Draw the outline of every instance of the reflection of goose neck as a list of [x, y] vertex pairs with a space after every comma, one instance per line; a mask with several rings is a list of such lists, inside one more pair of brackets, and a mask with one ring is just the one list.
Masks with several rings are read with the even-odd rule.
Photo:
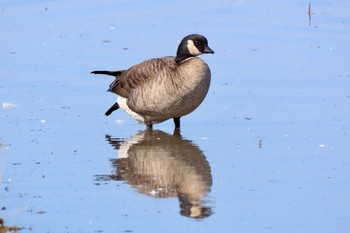
[[212, 211], [210, 207], [206, 207], [202, 205], [203, 203], [203, 201], [199, 199], [190, 199], [182, 195], [178, 195], [180, 204], [180, 214], [184, 216], [198, 219], [202, 219], [208, 217], [212, 215]]

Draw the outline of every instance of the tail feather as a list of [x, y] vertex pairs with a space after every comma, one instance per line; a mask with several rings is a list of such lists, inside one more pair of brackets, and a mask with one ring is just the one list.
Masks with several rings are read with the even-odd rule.
[[118, 109], [119, 107], [118, 103], [117, 102], [109, 108], [106, 112], [105, 115], [108, 116], [114, 111]]
[[121, 75], [122, 71], [92, 71], [91, 74], [100, 74], [114, 76], [116, 77]]

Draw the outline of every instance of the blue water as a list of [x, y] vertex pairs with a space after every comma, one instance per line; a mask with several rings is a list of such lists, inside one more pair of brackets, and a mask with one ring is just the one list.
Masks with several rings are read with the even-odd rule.
[[[311, 2], [311, 23], [308, 16], [309, 1], [181, 1], [171, 2], [155, 1], [151, 3], [136, 1], [3, 1], [0, 6], [0, 104], [11, 103], [14, 107], [0, 109], [0, 216], [8, 226], [17, 225], [27, 232], [348, 232], [350, 215], [350, 156], [350, 93], [349, 45], [350, 37], [350, 1], [325, 1]], [[119, 111], [107, 118], [103, 114], [115, 100], [115, 96], [106, 90], [112, 78], [89, 75], [90, 71], [98, 69], [123, 69], [149, 58], [173, 55], [181, 38], [190, 33], [200, 33], [206, 36], [215, 54], [202, 56], [212, 69], [212, 82], [207, 98], [196, 111], [182, 119], [181, 135], [173, 135], [173, 122], [169, 121], [155, 126], [156, 137], [149, 136], [133, 141], [146, 128]], [[190, 215], [191, 203], [205, 211], [201, 219]], [[195, 192], [188, 192], [183, 187], [196, 187]], [[115, 139], [113, 144], [107, 137]]]

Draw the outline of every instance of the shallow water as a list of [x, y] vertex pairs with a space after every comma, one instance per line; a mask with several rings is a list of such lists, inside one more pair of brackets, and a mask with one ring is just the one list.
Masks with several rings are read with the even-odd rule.
[[[3, 1], [0, 5], [0, 60], [0, 183], [0, 216], [8, 226], [18, 225], [25, 232], [345, 232], [350, 228], [350, 177], [349, 168], [350, 94], [349, 44], [350, 38], [350, 3], [346, 1], [325, 1], [311, 2], [311, 23], [308, 14], [309, 2], [301, 1], [200, 1], [153, 2], [117, 1]], [[195, 112], [183, 118], [181, 132], [173, 132], [173, 122], [169, 121], [156, 125], [154, 132], [148, 132], [122, 112], [116, 112], [107, 118], [102, 114], [115, 102], [115, 96], [105, 91], [112, 80], [107, 77], [90, 76], [89, 72], [98, 69], [123, 69], [148, 58], [172, 55], [182, 37], [191, 33], [200, 33], [206, 36], [215, 54], [202, 56], [212, 69], [212, 83], [207, 98]]]

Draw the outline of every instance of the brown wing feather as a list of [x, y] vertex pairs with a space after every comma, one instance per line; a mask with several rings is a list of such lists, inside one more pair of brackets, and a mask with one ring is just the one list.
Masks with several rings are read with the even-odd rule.
[[143, 85], [149, 81], [157, 77], [159, 73], [166, 69], [173, 67], [175, 68], [175, 62], [174, 57], [165, 57], [163, 58], [158, 58], [147, 60], [139, 64], [133, 66], [126, 70], [122, 71], [120, 75], [116, 77], [116, 78], [110, 85], [108, 90], [121, 96], [127, 98], [131, 90], [135, 89]]

